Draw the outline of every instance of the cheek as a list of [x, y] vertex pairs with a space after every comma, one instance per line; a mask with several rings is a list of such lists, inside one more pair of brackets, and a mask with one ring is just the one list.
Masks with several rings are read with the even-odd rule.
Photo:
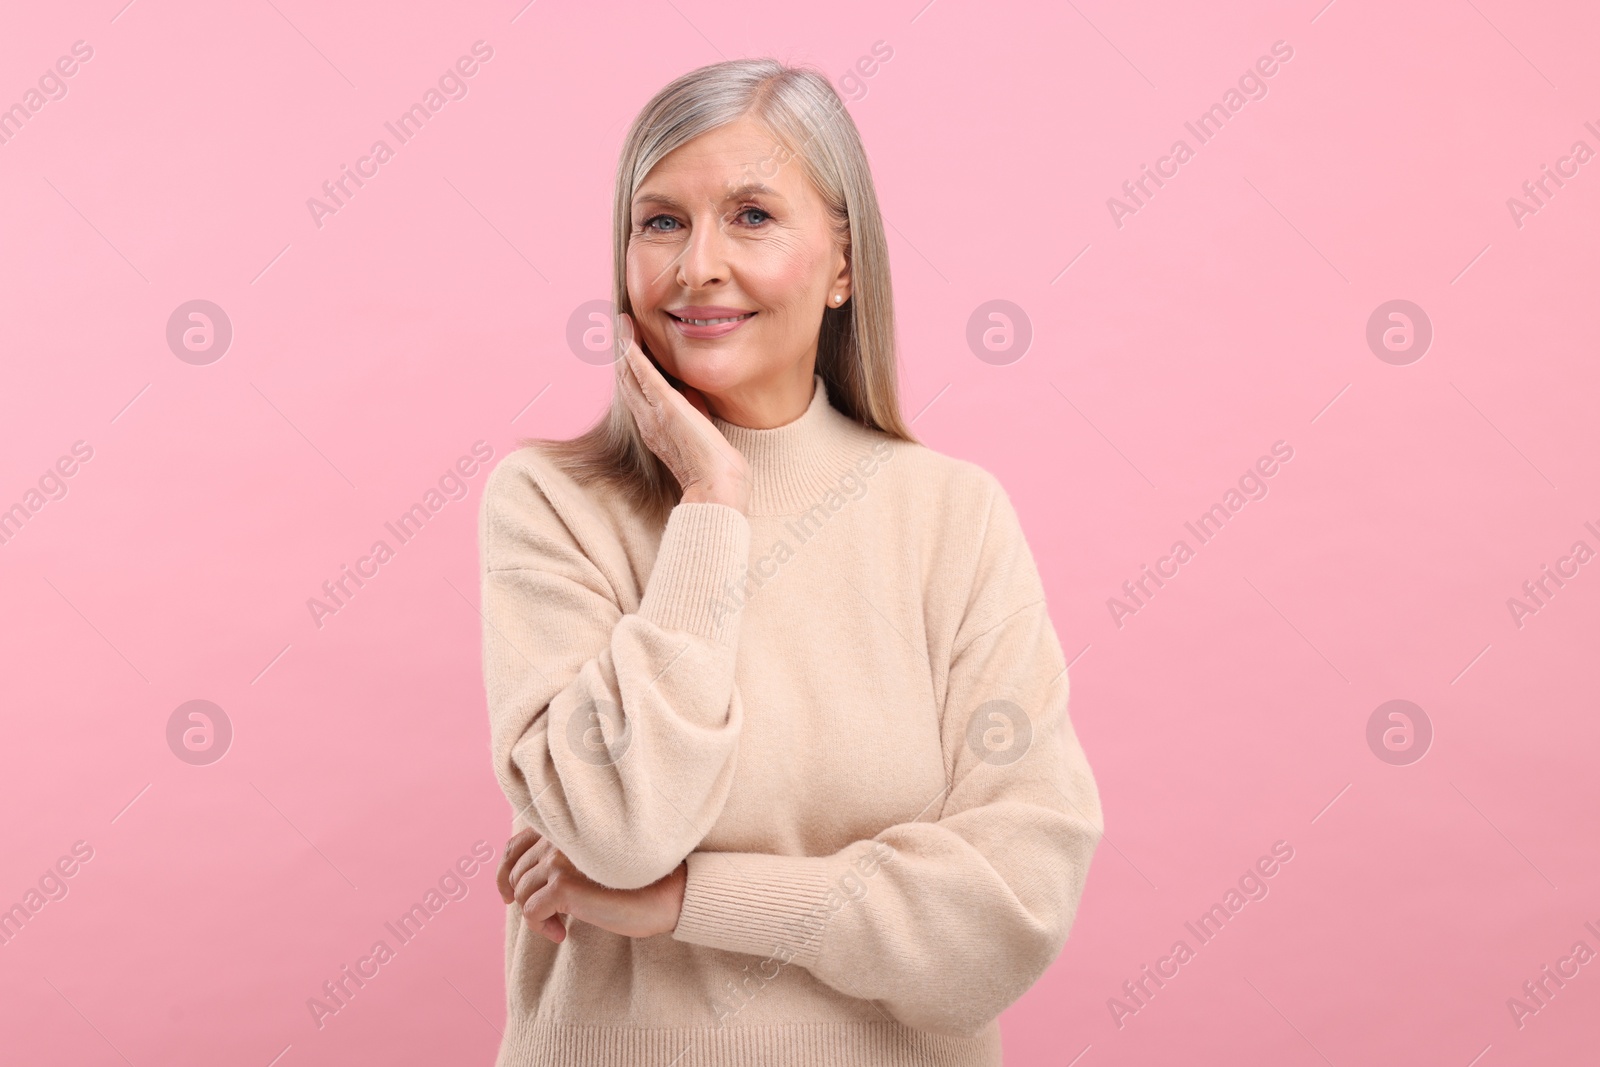
[[671, 267], [674, 253], [662, 247], [634, 243], [629, 245], [625, 260], [625, 279], [630, 299], [636, 307], [650, 305], [658, 301], [672, 282]]
[[631, 302], [636, 306], [642, 303], [644, 297], [642, 281], [646, 276], [640, 253], [636, 246], [630, 246], [625, 256], [625, 283]]
[[[671, 256], [660, 254], [659, 249], [634, 244], [629, 247], [625, 261], [625, 281], [628, 299], [632, 307], [638, 342], [644, 351], [660, 360], [671, 349], [672, 339], [660, 331], [656, 312], [660, 306], [667, 303], [673, 279]], [[674, 365], [667, 369], [676, 374]]]
[[818, 285], [819, 260], [814, 251], [797, 243], [773, 242], [767, 246], [747, 265], [746, 278], [754, 296], [769, 307], [776, 308], [810, 302]]

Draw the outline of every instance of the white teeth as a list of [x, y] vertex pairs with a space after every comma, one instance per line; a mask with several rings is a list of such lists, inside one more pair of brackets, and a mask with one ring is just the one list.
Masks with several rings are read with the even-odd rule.
[[750, 313], [734, 317], [707, 319], [689, 319], [685, 318], [680, 320], [687, 323], [699, 326], [713, 325], [739, 321], [748, 317]]

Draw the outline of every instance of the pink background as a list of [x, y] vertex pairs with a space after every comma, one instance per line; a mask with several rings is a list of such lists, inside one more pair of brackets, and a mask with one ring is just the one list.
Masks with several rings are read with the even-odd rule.
[[[482, 470], [336, 614], [317, 627], [305, 605], [481, 439], [501, 458], [519, 436], [576, 433], [605, 403], [612, 371], [577, 358], [565, 339], [573, 309], [608, 294], [610, 184], [623, 129], [650, 94], [682, 71], [725, 57], [771, 54], [842, 77], [881, 40], [894, 54], [850, 93], [890, 226], [906, 413], [927, 445], [994, 470], [1025, 521], [1073, 674], [1071, 714], [1100, 783], [1108, 825], [1067, 950], [1002, 1020], [1009, 1064], [1553, 1064], [1593, 1060], [1600, 1030], [1600, 963], [1592, 962], [1519, 1028], [1506, 1002], [1600, 927], [1595, 704], [1600, 565], [1591, 560], [1519, 628], [1506, 603], [1580, 540], [1600, 550], [1595, 301], [1599, 159], [1517, 225], [1506, 202], [1600, 125], [1599, 13], [1580, 2], [1114, 4], [723, 4], [411, 4], [108, 2], [11, 5], [0, 22], [0, 107], [16, 102], [80, 39], [94, 54], [0, 151], [0, 507], [10, 507], [81, 439], [94, 454], [0, 551], [4, 637], [0, 905], [18, 901], [79, 840], [94, 854], [0, 954], [0, 1023], [8, 1061], [45, 1064], [490, 1064], [503, 1023], [502, 908], [487, 869], [321, 1030], [305, 1005], [479, 839], [501, 848], [510, 815], [488, 763], [477, 606], [475, 525]], [[305, 204], [394, 119], [480, 38], [495, 50], [454, 100], [319, 229]], [[234, 731], [224, 759], [201, 767], [177, 759], [165, 732], [175, 708], [198, 698], [222, 707]], [[231, 347], [206, 366], [177, 359], [164, 334], [175, 308], [213, 300], [233, 323]], [[1367, 345], [1367, 319], [1395, 298], [1420, 305], [1435, 333], [1423, 357], [1397, 366]], [[1395, 698], [1418, 704], [1433, 727], [1424, 758], [1394, 766], [1366, 740], [1373, 710]], [[1280, 439], [1294, 454], [1208, 545], [1184, 530]], [[1207, 145], [1184, 129], [1280, 39], [1294, 54]], [[1294, 853], [1212, 943], [1185, 930], [1280, 840]], [[1032, 345], [980, 359], [965, 339], [974, 311], [998, 298], [1022, 309]], [[1196, 154], [1119, 228], [1106, 202], [1182, 136]], [[1106, 603], [1182, 537], [1196, 555], [1120, 628]], [[1107, 1003], [1182, 937], [1197, 954], [1120, 1027]]]

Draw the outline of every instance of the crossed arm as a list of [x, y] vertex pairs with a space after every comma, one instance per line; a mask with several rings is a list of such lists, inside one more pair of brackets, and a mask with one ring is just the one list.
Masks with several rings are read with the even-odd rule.
[[[715, 610], [715, 591], [746, 564], [749, 526], [735, 510], [711, 504], [681, 505], [673, 513], [637, 614], [625, 615], [548, 500], [520, 502], [548, 520], [513, 541], [495, 541], [492, 521], [484, 591], [486, 663], [497, 773], [528, 827], [511, 839], [499, 875], [503, 899], [518, 901], [532, 926], [555, 942], [565, 938], [562, 913], [630, 937], [670, 934], [679, 941], [793, 962], [847, 995], [869, 1000], [905, 1024], [950, 1035], [975, 1035], [1037, 980], [1064, 946], [1104, 824], [1095, 780], [1067, 715], [1067, 672], [1034, 563], [1010, 501], [994, 481], [979, 564], [946, 675], [941, 735], [951, 777], [922, 820], [894, 825], [825, 857], [696, 851], [726, 801], [743, 712], [732, 678], [738, 615]], [[510, 480], [489, 493], [538, 491]], [[486, 493], [486, 518], [498, 506]]]

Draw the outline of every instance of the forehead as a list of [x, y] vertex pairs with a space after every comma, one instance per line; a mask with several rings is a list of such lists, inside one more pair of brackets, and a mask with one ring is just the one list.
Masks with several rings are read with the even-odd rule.
[[749, 194], [778, 196], [796, 202], [809, 200], [810, 189], [797, 159], [765, 125], [748, 116], [695, 138], [660, 159], [635, 190], [634, 202], [716, 202]]

